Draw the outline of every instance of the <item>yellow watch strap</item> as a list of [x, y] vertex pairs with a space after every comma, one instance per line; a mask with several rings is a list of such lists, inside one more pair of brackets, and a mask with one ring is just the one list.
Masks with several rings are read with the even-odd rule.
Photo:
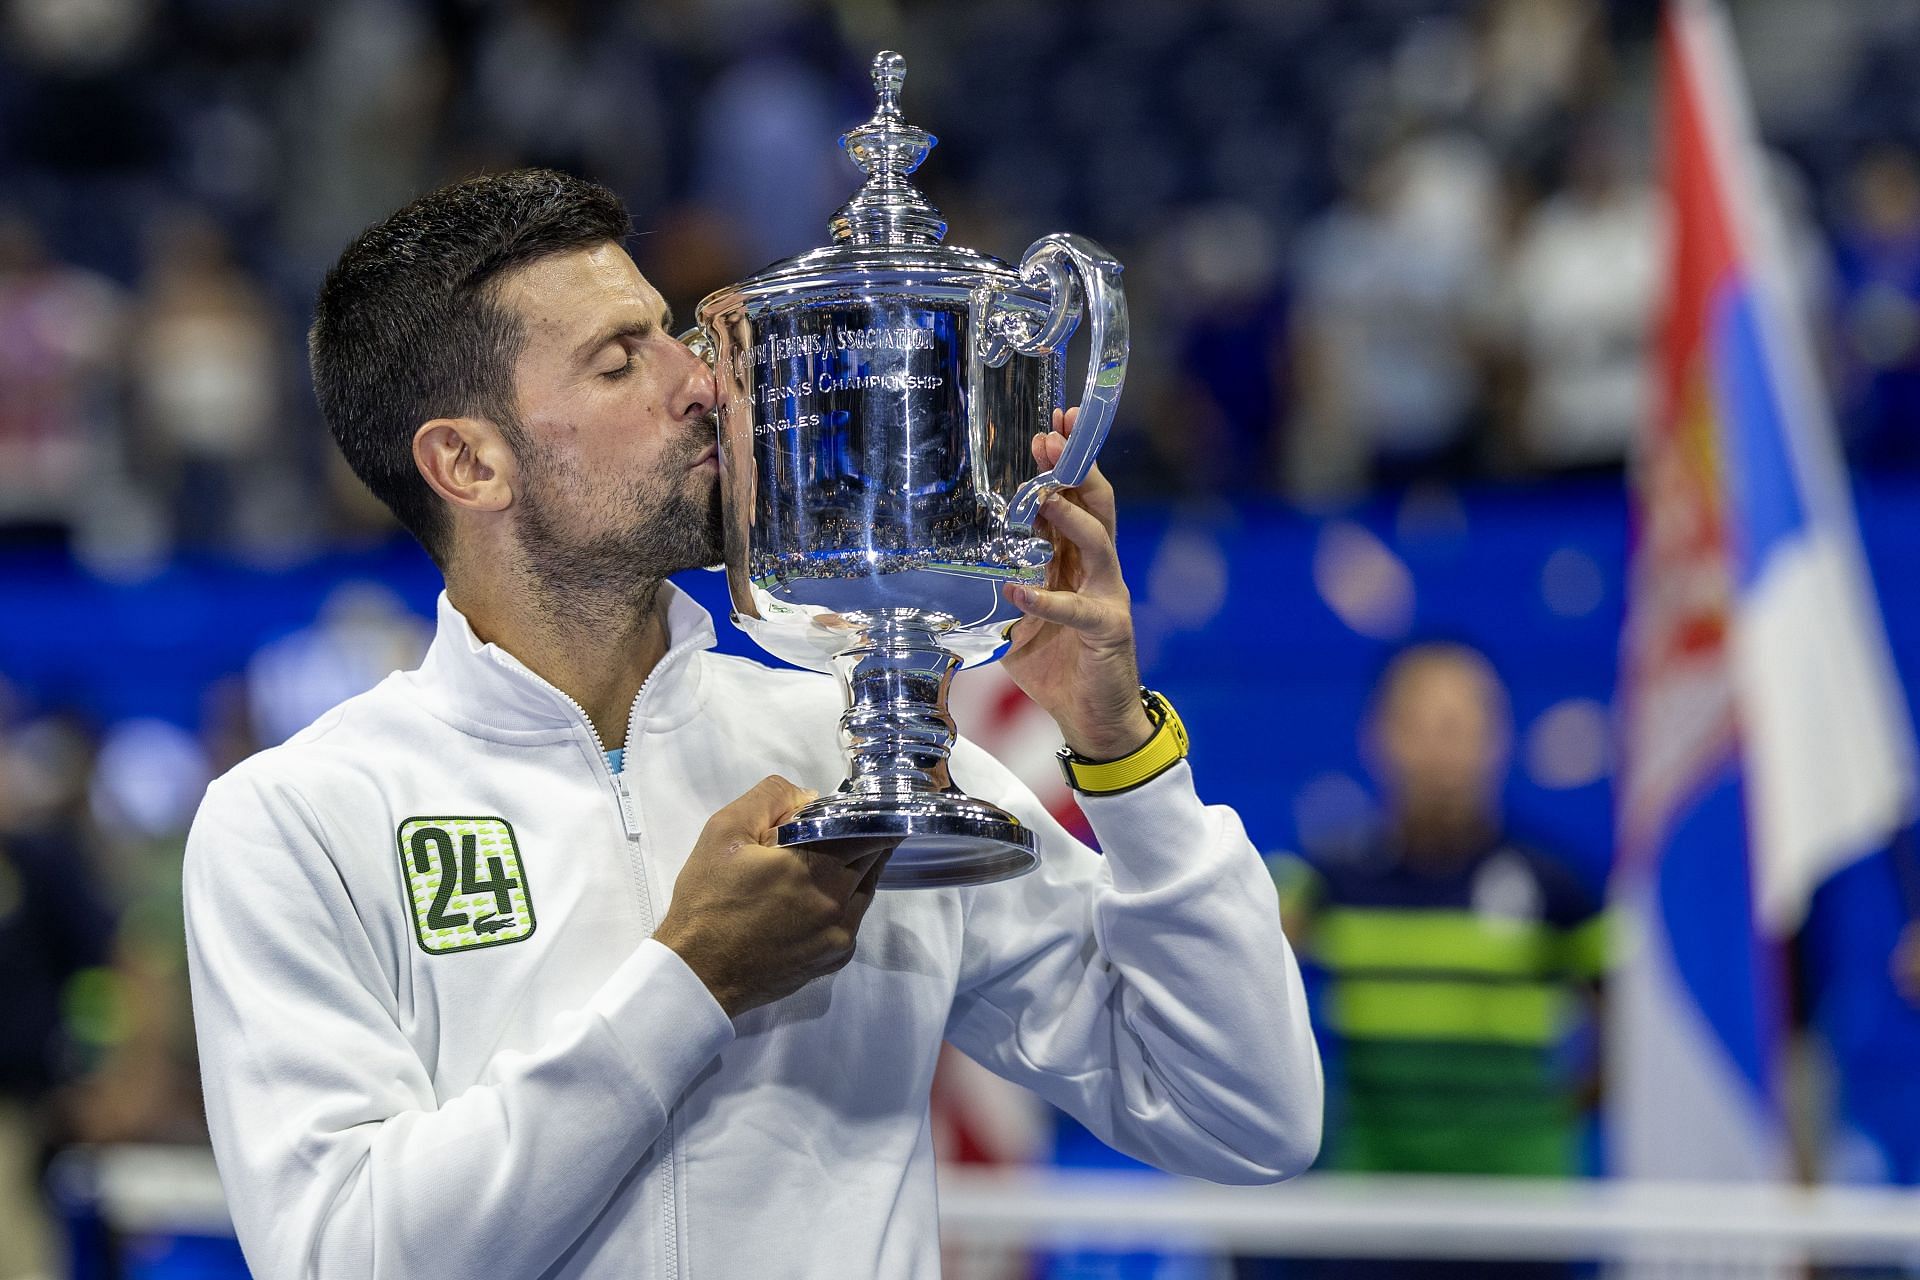
[[1091, 762], [1063, 748], [1057, 755], [1068, 786], [1078, 792], [1091, 795], [1112, 795], [1131, 790], [1153, 779], [1188, 755], [1189, 740], [1183, 724], [1169, 702], [1160, 694], [1142, 689], [1143, 703], [1156, 726], [1154, 733], [1143, 746], [1126, 756], [1112, 762]]

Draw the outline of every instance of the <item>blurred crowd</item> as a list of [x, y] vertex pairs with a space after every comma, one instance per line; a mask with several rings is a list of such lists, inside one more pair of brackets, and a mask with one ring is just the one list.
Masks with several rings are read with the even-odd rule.
[[[0, 0], [0, 542], [58, 543], [99, 574], [136, 577], [184, 549], [273, 563], [392, 533], [387, 517], [345, 472], [321, 428], [305, 375], [304, 334], [319, 276], [355, 232], [431, 186], [482, 170], [541, 163], [584, 173], [617, 189], [634, 211], [636, 260], [683, 317], [705, 292], [826, 239], [826, 219], [858, 185], [836, 137], [872, 111], [867, 61], [882, 46], [907, 54], [906, 117], [942, 139], [916, 180], [950, 220], [950, 241], [1013, 259], [1040, 233], [1076, 229], [1107, 243], [1128, 266], [1134, 360], [1108, 469], [1131, 496], [1332, 503], [1387, 486], [1619, 471], [1646, 410], [1664, 253], [1652, 134], [1654, 0], [327, 0]], [[48, 1137], [192, 1139], [198, 1103], [178, 959], [178, 847], [204, 781], [417, 653], [420, 624], [372, 587], [341, 593], [316, 625], [261, 652], [244, 674], [211, 691], [199, 733], [155, 721], [92, 729], [41, 707], [0, 706], [0, 961], [16, 979], [0, 989], [0, 1180], [20, 1177]], [[1920, 474], [1920, 21], [1920, 1], [1733, 0], [1731, 7], [1839, 421], [1857, 466]], [[1356, 907], [1320, 886], [1324, 944]]]
[[314, 623], [260, 648], [243, 671], [208, 688], [199, 732], [159, 719], [135, 718], [103, 728], [69, 712], [37, 710], [0, 691], [0, 826], [0, 1089], [0, 1280], [50, 1276], [58, 1249], [39, 1206], [47, 1156], [70, 1143], [206, 1142], [188, 997], [180, 881], [186, 833], [207, 782], [265, 745], [283, 740], [334, 704], [378, 683], [389, 671], [416, 666], [427, 645], [427, 625], [381, 585], [349, 580], [333, 590]]
[[[943, 139], [920, 176], [961, 243], [1011, 258], [1043, 232], [1074, 228], [1109, 243], [1130, 267], [1136, 352], [1112, 466], [1137, 492], [1315, 501], [1397, 482], [1617, 468], [1647, 401], [1646, 352], [1663, 257], [1649, 137], [1655, 0], [1136, 0], [858, 4], [845, 0], [6, 0], [0, 22], [0, 523], [70, 540], [92, 563], [139, 567], [184, 544], [276, 558], [386, 527], [325, 446], [304, 376], [303, 333], [319, 274], [354, 232], [431, 185], [480, 170], [537, 162], [582, 171], [620, 190], [635, 212], [635, 255], [684, 316], [707, 290], [825, 239], [825, 218], [856, 186], [836, 136], [871, 110], [866, 61], [883, 44], [908, 53], [907, 115]], [[1920, 464], [1910, 405], [1920, 383], [1920, 123], [1896, 91], [1920, 57], [1920, 5], [1746, 0], [1735, 13], [1850, 441], [1863, 463], [1892, 469]]]

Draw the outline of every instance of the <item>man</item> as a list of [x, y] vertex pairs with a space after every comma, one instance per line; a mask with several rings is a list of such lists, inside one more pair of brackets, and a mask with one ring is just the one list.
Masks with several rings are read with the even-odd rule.
[[[1597, 898], [1560, 864], [1511, 838], [1499, 810], [1510, 729], [1505, 689], [1485, 657], [1465, 644], [1429, 643], [1412, 646], [1390, 662], [1376, 690], [1366, 746], [1382, 786], [1385, 814], [1380, 831], [1365, 847], [1303, 860], [1275, 859], [1286, 918], [1307, 964], [1324, 980], [1319, 1011], [1328, 1046], [1335, 1122], [1326, 1164], [1344, 1171], [1569, 1176], [1580, 1172], [1581, 1110], [1594, 1080], [1568, 1068], [1566, 1048], [1601, 971], [1604, 921]], [[1461, 1277], [1564, 1275], [1561, 1266], [1479, 1264], [1343, 1263], [1326, 1274]]]
[[[824, 852], [769, 846], [777, 824], [840, 774], [838, 687], [828, 678], [710, 654], [711, 620], [664, 578], [719, 558], [711, 374], [672, 334], [665, 304], [622, 250], [627, 214], [606, 190], [546, 171], [468, 181], [426, 196], [360, 236], [323, 284], [311, 342], [318, 398], [348, 462], [432, 552], [447, 580], [429, 657], [214, 783], [195, 825], [186, 875], [192, 969], [212, 1135], [248, 1261], [262, 1277], [923, 1276], [939, 1269], [927, 1089], [942, 1038], [1077, 1115], [1114, 1144], [1167, 1167], [1221, 1180], [1263, 1182], [1297, 1173], [1317, 1150], [1321, 1088], [1298, 979], [1258, 858], [1231, 810], [1202, 806], [1180, 761], [1131, 791], [1083, 800], [1107, 858], [1072, 840], [998, 764], [964, 741], [951, 762], [957, 785], [1011, 809], [1039, 834], [1041, 869], [999, 886], [874, 894], [885, 847]], [[1025, 599], [1008, 667], [1084, 759], [1125, 758], [1155, 733], [1138, 690], [1127, 599], [1112, 541], [1113, 493], [1099, 478], [1046, 508], [1058, 555], [1047, 588]], [[1059, 456], [1070, 421], [1035, 441], [1036, 465]]]

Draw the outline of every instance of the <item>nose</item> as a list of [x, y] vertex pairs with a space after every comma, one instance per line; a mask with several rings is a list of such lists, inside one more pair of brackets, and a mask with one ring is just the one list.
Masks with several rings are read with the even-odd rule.
[[702, 332], [696, 328], [680, 335], [679, 343], [684, 369], [684, 380], [677, 399], [684, 418], [698, 418], [711, 413], [717, 405], [718, 393], [717, 384], [711, 364], [711, 348]]

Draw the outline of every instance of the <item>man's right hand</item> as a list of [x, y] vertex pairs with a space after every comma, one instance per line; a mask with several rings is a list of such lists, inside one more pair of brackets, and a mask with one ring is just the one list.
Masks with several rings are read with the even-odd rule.
[[778, 776], [770, 776], [712, 815], [677, 879], [669, 909], [653, 936], [678, 954], [703, 982], [730, 1017], [791, 994], [815, 978], [837, 971], [852, 958], [859, 924], [875, 892], [879, 876], [897, 841], [835, 843], [831, 853], [804, 846], [773, 846], [775, 829], [815, 795]]

